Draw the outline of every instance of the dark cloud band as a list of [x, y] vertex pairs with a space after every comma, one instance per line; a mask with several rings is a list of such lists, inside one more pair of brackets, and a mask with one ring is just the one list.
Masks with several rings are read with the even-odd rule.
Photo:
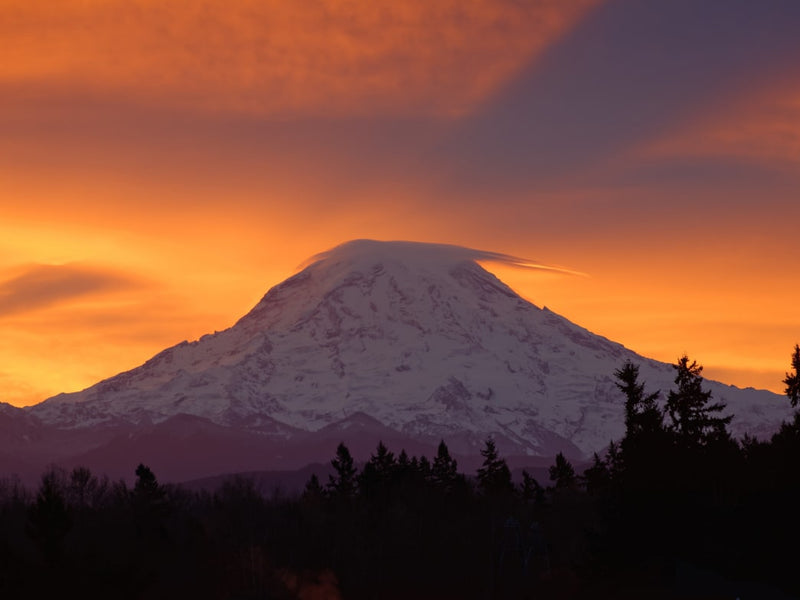
[[23, 272], [0, 283], [0, 317], [27, 312], [55, 305], [79, 297], [142, 286], [143, 282], [115, 270], [75, 263], [60, 265], [34, 265], [26, 266]]

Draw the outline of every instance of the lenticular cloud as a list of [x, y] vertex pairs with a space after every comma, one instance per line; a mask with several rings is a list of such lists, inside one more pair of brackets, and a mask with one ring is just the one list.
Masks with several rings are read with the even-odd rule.
[[584, 275], [579, 272], [562, 267], [501, 253], [448, 244], [405, 241], [381, 241], [365, 239], [359, 239], [346, 242], [331, 249], [315, 255], [302, 264], [300, 268], [323, 261], [347, 261], [357, 257], [369, 256], [376, 259], [387, 257], [401, 257], [406, 262], [418, 263], [422, 265], [441, 264], [449, 264], [467, 261], [498, 263], [518, 268], [549, 271], [577, 275]]

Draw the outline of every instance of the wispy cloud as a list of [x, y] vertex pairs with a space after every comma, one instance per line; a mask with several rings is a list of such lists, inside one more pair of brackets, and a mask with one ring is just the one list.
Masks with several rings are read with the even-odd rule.
[[643, 155], [650, 158], [688, 157], [693, 159], [711, 157], [745, 160], [779, 169], [796, 169], [800, 164], [800, 87], [796, 83], [792, 86], [778, 85], [748, 94], [734, 102], [729, 102], [712, 107], [680, 129], [652, 142], [640, 150]]
[[110, 269], [82, 264], [42, 265], [37, 264], [25, 267], [13, 277], [0, 282], [0, 317], [23, 313], [54, 306], [78, 298], [143, 286], [144, 282], [126, 274]]

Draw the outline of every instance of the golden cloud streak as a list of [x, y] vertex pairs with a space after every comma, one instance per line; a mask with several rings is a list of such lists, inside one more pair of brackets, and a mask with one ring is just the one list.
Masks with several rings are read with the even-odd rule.
[[280, 115], [392, 113], [459, 114], [473, 107], [572, 26], [597, 0], [541, 0], [526, 2], [503, 0], [442, 1], [412, 0], [389, 3], [331, 0], [288, 2], [281, 0], [135, 0], [67, 0], [44, 4], [22, 0], [6, 0], [0, 3], [0, 30], [4, 55], [0, 68], [0, 83], [24, 86], [48, 85], [77, 94], [94, 93], [122, 95], [129, 99], [179, 107]]
[[657, 157], [683, 156], [694, 157], [728, 157], [793, 168], [800, 166], [800, 87], [778, 86], [738, 100], [727, 107], [717, 107], [712, 116], [706, 115], [693, 121], [674, 134], [654, 142], [643, 150], [644, 156]]

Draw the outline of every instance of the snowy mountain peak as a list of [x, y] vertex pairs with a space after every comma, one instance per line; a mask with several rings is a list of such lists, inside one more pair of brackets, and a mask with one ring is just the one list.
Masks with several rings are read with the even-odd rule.
[[[649, 389], [670, 389], [675, 371], [668, 365], [647, 359], [526, 301], [475, 261], [493, 261], [546, 270], [551, 267], [500, 254], [441, 244], [355, 240], [314, 257], [302, 271], [268, 291], [261, 301], [230, 329], [164, 350], [140, 367], [113, 377], [81, 392], [53, 397], [30, 410], [46, 424], [64, 428], [85, 428], [123, 423], [161, 424], [182, 413], [197, 416], [218, 425], [282, 439], [330, 431], [362, 414], [378, 429], [425, 444], [434, 444], [444, 437], [454, 452], [476, 455], [486, 435], [493, 435], [504, 453], [551, 456], [558, 452], [585, 457], [621, 436], [623, 428], [622, 399], [611, 377], [627, 359], [637, 363]], [[734, 432], [757, 434], [773, 429], [787, 413], [778, 395], [709, 383], [717, 399], [726, 401], [735, 415]]]

